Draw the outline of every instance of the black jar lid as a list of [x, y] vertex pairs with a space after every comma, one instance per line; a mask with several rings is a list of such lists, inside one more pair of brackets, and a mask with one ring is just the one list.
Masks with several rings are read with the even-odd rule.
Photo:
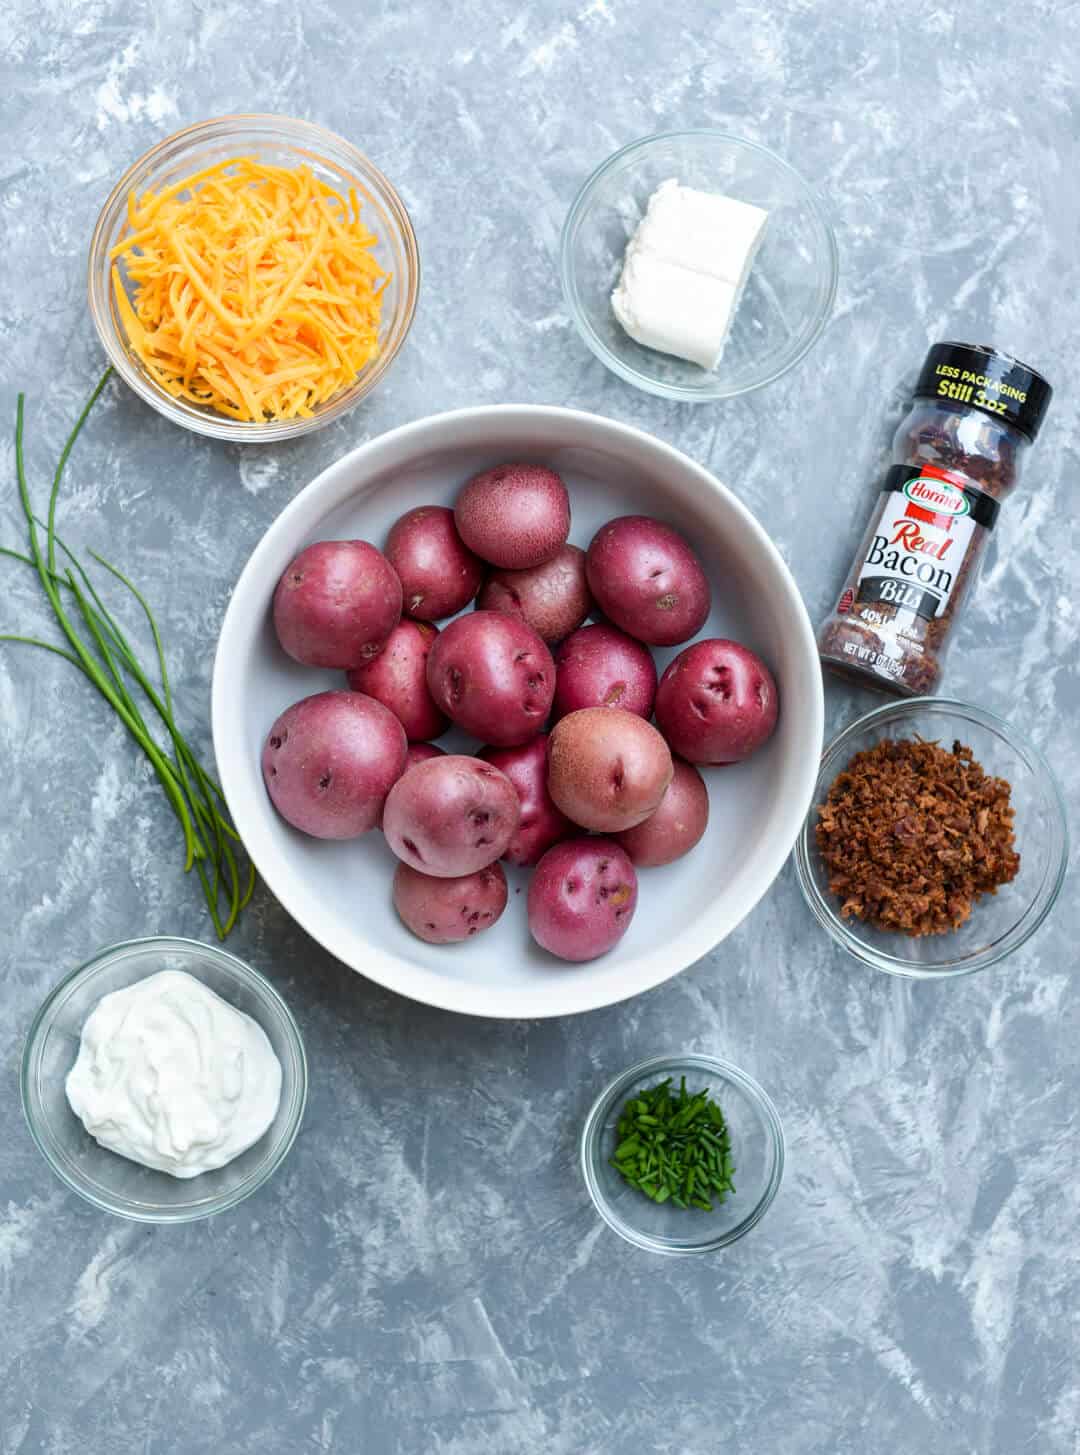
[[1011, 356], [985, 346], [948, 341], [931, 346], [921, 370], [913, 394], [918, 398], [948, 399], [1010, 424], [1034, 441], [1052, 397], [1052, 387], [1038, 372]]

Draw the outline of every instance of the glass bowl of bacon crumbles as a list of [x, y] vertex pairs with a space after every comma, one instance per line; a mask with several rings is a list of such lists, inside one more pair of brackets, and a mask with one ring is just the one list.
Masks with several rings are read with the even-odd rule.
[[1044, 755], [1010, 723], [978, 707], [943, 698], [918, 698], [877, 707], [845, 728], [824, 752], [812, 807], [795, 849], [798, 878], [813, 914], [839, 944], [861, 961], [891, 974], [923, 978], [954, 976], [984, 969], [1011, 954], [1035, 932], [1053, 907], [1064, 878], [1068, 856], [1067, 826], [1062, 794]]

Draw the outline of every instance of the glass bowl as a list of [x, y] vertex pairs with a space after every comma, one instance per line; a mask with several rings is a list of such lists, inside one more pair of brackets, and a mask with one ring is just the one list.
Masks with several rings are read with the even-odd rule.
[[[420, 282], [420, 260], [412, 224], [401, 198], [381, 171], [348, 141], [312, 123], [275, 115], [242, 114], [223, 116], [188, 127], [157, 144], [124, 173], [105, 202], [93, 234], [88, 258], [88, 288], [90, 311], [102, 343], [114, 368], [145, 401], [172, 421], [200, 434], [237, 442], [273, 442], [309, 433], [346, 414], [381, 381], [402, 347], [414, 317]], [[279, 165], [309, 163], [316, 175], [337, 188], [355, 186], [362, 203], [362, 215], [379, 238], [373, 256], [392, 275], [383, 295], [379, 356], [363, 369], [352, 385], [317, 407], [310, 417], [260, 422], [239, 421], [166, 394], [130, 348], [117, 309], [111, 277], [110, 250], [127, 231], [128, 194], [169, 185], [215, 163], [240, 155]]]
[[[96, 1207], [139, 1222], [178, 1223], [207, 1217], [234, 1206], [266, 1182], [283, 1161], [297, 1136], [307, 1096], [307, 1066], [298, 1026], [279, 995], [262, 975], [222, 949], [181, 938], [155, 937], [114, 945], [71, 973], [48, 995], [29, 1031], [22, 1061], [21, 1086], [23, 1106], [33, 1139], [60, 1180]], [[68, 1103], [63, 1083], [77, 1056], [82, 1026], [101, 997], [165, 968], [186, 971], [261, 1025], [282, 1066], [281, 1100], [275, 1119], [262, 1138], [226, 1166], [189, 1179], [178, 1179], [108, 1151], [91, 1137]]]
[[[624, 1239], [645, 1250], [674, 1255], [709, 1252], [729, 1245], [750, 1231], [766, 1213], [781, 1184], [784, 1162], [784, 1137], [779, 1117], [768, 1095], [754, 1079], [729, 1063], [709, 1055], [688, 1053], [650, 1058], [627, 1069], [603, 1090], [588, 1114], [581, 1137], [580, 1154], [585, 1185], [600, 1216]], [[708, 1087], [728, 1123], [734, 1167], [735, 1192], [711, 1211], [675, 1208], [670, 1202], [658, 1205], [626, 1182], [610, 1163], [616, 1142], [616, 1125], [626, 1099], [670, 1076], [676, 1088], [684, 1075], [691, 1093]]]
[[[641, 389], [671, 399], [696, 402], [732, 397], [766, 385], [787, 372], [805, 355], [822, 332], [833, 305], [838, 277], [838, 253], [834, 234], [818, 196], [791, 166], [764, 146], [719, 131], [702, 129], [658, 134], [630, 143], [605, 161], [584, 184], [568, 214], [560, 242], [563, 292], [576, 326], [591, 351], [618, 376]], [[643, 347], [625, 333], [612, 311], [611, 293], [619, 278], [625, 246], [644, 213], [648, 198], [661, 182], [673, 177], [698, 189], [723, 193], [769, 210], [769, 219], [722, 357], [715, 371]]]
[[[1062, 793], [1044, 756], [1014, 725], [985, 710], [951, 699], [922, 697], [878, 706], [846, 727], [824, 751], [813, 803], [795, 848], [797, 873], [804, 895], [816, 919], [842, 947], [864, 963], [891, 974], [928, 979], [969, 974], [999, 962], [1024, 944], [1049, 914], [1061, 889], [1068, 861], [1068, 833]], [[838, 900], [828, 889], [828, 876], [816, 843], [817, 805], [823, 803], [833, 780], [855, 754], [883, 740], [914, 735], [950, 746], [957, 740], [968, 746], [987, 773], [1005, 778], [1012, 786], [1016, 843], [1022, 861], [1017, 879], [977, 902], [968, 921], [955, 932], [914, 938], [875, 929], [856, 919], [841, 919]]]

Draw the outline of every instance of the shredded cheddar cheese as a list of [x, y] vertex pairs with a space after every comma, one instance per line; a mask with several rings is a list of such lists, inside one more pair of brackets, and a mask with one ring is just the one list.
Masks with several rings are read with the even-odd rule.
[[110, 253], [117, 308], [131, 347], [149, 373], [169, 394], [243, 421], [282, 420], [305, 415], [349, 385], [379, 351], [378, 334], [383, 292], [389, 279], [371, 254], [378, 238], [363, 225], [355, 187], [346, 198], [318, 178], [307, 164], [288, 169], [238, 157], [214, 165], [164, 189], [128, 198], [128, 232]]

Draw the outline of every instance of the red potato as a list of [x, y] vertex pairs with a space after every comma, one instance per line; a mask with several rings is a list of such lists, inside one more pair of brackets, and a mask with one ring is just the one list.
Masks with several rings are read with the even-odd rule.
[[711, 589], [700, 563], [686, 540], [665, 523], [643, 516], [623, 516], [608, 523], [596, 533], [587, 551], [587, 574], [590, 591], [606, 618], [640, 641], [659, 646], [675, 645], [689, 640], [701, 629], [711, 610]]
[[433, 758], [447, 756], [445, 750], [430, 742], [416, 742], [408, 744], [404, 772], [419, 763]]
[[523, 619], [548, 645], [560, 641], [578, 628], [587, 617], [591, 606], [585, 571], [585, 553], [574, 545], [564, 545], [552, 559], [538, 566], [519, 571], [495, 570], [487, 578], [477, 599], [477, 608], [502, 612]]
[[529, 928], [534, 939], [542, 947], [563, 960], [579, 962], [593, 959], [611, 949], [628, 929], [637, 904], [637, 879], [633, 865], [621, 847], [611, 840], [600, 838], [576, 838], [556, 844], [541, 858], [528, 888], [527, 908]]
[[552, 714], [558, 719], [571, 712], [590, 707], [617, 707], [648, 719], [652, 712], [657, 682], [656, 667], [648, 647], [606, 623], [581, 627], [565, 640], [555, 653], [556, 685]]
[[449, 720], [437, 707], [427, 686], [427, 658], [439, 631], [432, 625], [403, 618], [390, 634], [379, 656], [347, 673], [348, 686], [353, 690], [363, 692], [381, 702], [392, 711], [402, 724], [410, 741], [418, 741], [440, 736], [449, 727]]
[[636, 715], [618, 708], [588, 708], [570, 714], [556, 723], [549, 736], [548, 790], [557, 807], [576, 824], [596, 832], [615, 833], [632, 827], [656, 811], [673, 776], [672, 758], [666, 742], [653, 726]]
[[569, 495], [560, 475], [545, 467], [528, 464], [506, 464], [479, 474], [468, 481], [458, 497], [454, 512], [457, 529], [466, 546], [493, 566], [514, 570], [531, 568], [553, 558], [568, 538], [571, 518]]
[[458, 943], [474, 936], [493, 925], [505, 910], [508, 894], [506, 878], [500, 865], [496, 863], [464, 876], [440, 878], [419, 872], [402, 861], [397, 866], [393, 881], [393, 903], [403, 923], [412, 933], [428, 943], [440, 945]]
[[402, 594], [400, 581], [384, 555], [366, 541], [319, 541], [300, 552], [280, 578], [273, 597], [273, 619], [279, 642], [288, 655], [308, 666], [347, 670], [377, 656], [401, 616]]
[[526, 744], [515, 748], [484, 748], [478, 756], [504, 773], [512, 783], [520, 799], [521, 815], [518, 828], [502, 856], [508, 863], [523, 866], [534, 866], [544, 853], [556, 842], [575, 833], [575, 827], [559, 810], [551, 799], [547, 786], [547, 736], [542, 734]]
[[637, 868], [658, 867], [674, 862], [692, 850], [703, 837], [709, 819], [709, 800], [708, 791], [702, 777], [692, 765], [676, 757], [672, 779], [656, 811], [641, 823], [613, 836]]
[[262, 769], [268, 792], [278, 812], [293, 826], [316, 838], [346, 839], [358, 836], [377, 826], [386, 796], [406, 767], [406, 738], [400, 723], [386, 707], [369, 696], [342, 690], [324, 692], [302, 699], [279, 716], [271, 728], [262, 752]]
[[550, 710], [555, 682], [555, 668], [548, 648], [528, 625], [512, 617], [489, 611], [477, 611], [449, 622], [434, 644], [427, 662], [428, 687], [437, 706], [465, 731], [496, 746], [517, 746], [534, 736], [543, 728]]
[[399, 778], [386, 797], [382, 829], [391, 848], [397, 857], [422, 873], [441, 878], [459, 877], [484, 868], [502, 855], [517, 829], [521, 811], [517, 794], [508, 778], [490, 764], [465, 755], [445, 755], [417, 764]]
[[672, 660], [659, 682], [655, 707], [657, 724], [673, 751], [694, 764], [724, 764], [742, 761], [756, 751], [772, 734], [778, 717], [778, 691], [770, 671], [755, 653], [736, 642], [724, 639], [710, 639], [692, 644]]
[[[433, 744], [425, 742], [419, 743], [410, 743], [407, 748], [405, 765], [402, 771], [402, 776], [418, 763], [427, 761], [433, 758], [446, 756], [445, 751]], [[381, 830], [383, 826], [383, 811], [381, 807], [378, 818], [377, 827]]]
[[429, 505], [414, 508], [401, 517], [390, 530], [384, 553], [401, 580], [403, 592], [403, 609], [407, 615], [426, 622], [457, 615], [475, 596], [483, 579], [483, 563], [463, 543], [454, 523], [454, 512], [445, 507]]

